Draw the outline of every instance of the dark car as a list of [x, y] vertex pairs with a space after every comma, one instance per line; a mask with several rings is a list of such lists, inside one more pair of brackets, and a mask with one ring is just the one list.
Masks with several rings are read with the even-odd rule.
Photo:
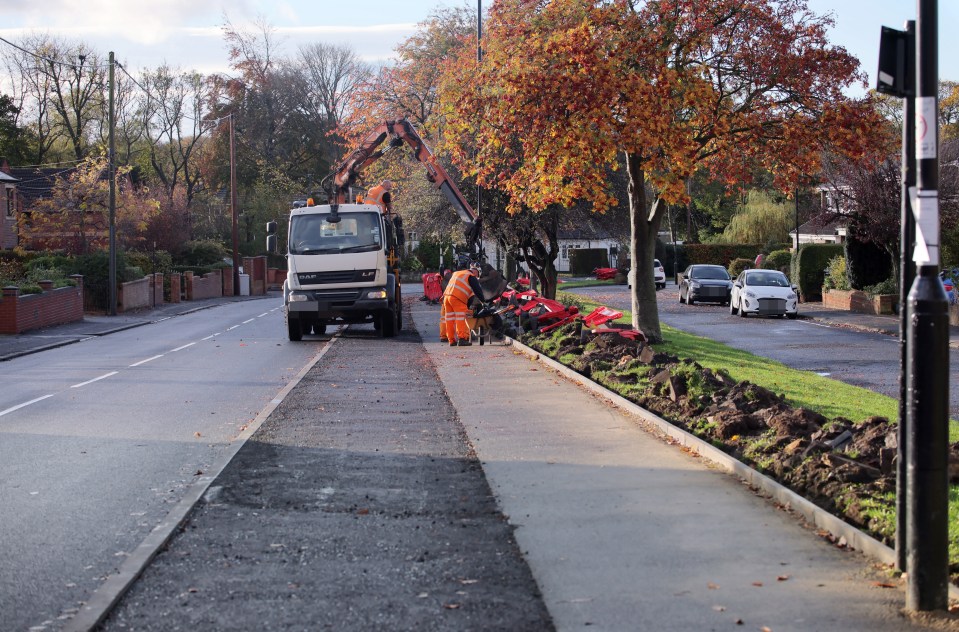
[[712, 302], [724, 304], [729, 304], [731, 298], [732, 286], [731, 277], [724, 266], [704, 264], [695, 264], [690, 266], [684, 271], [679, 289], [679, 300], [689, 305], [698, 302]]

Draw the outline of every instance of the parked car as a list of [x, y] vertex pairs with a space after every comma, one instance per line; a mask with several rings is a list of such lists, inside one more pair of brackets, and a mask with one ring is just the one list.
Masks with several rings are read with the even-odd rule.
[[784, 273], [774, 270], [747, 269], [738, 276], [733, 285], [730, 306], [730, 313], [745, 317], [749, 314], [784, 316], [795, 319], [798, 314], [798, 297], [796, 287], [790, 284], [789, 280]]
[[[653, 272], [656, 289], [665, 289], [666, 285], [666, 277], [664, 268], [660, 260], [654, 258], [653, 267]], [[627, 276], [627, 283], [629, 288], [631, 288], [635, 278], [633, 270], [631, 268]]]
[[679, 301], [691, 305], [696, 302], [715, 302], [728, 305], [731, 297], [732, 285], [731, 277], [724, 266], [704, 264], [695, 264], [689, 266], [683, 273], [679, 288]]

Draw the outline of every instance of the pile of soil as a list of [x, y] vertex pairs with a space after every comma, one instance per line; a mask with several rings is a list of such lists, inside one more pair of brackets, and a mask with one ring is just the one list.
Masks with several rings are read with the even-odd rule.
[[[790, 406], [781, 395], [749, 382], [736, 382], [725, 371], [715, 372], [691, 360], [656, 352], [651, 345], [613, 333], [594, 334], [584, 329], [579, 321], [545, 334], [525, 333], [521, 342], [562, 363], [676, 425], [704, 439], [890, 546], [894, 544], [897, 435], [897, 426], [884, 417], [873, 417], [857, 422], [842, 418], [828, 419], [815, 411]], [[959, 455], [959, 444], [952, 445], [950, 455]], [[954, 578], [959, 574], [959, 564], [949, 570]], [[954, 480], [959, 472], [950, 467], [950, 478]]]

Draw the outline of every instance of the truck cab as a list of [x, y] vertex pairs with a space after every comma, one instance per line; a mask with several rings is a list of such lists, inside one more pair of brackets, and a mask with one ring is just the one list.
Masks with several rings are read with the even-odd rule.
[[[300, 341], [305, 333], [323, 334], [330, 323], [370, 323], [385, 337], [395, 336], [402, 326], [402, 300], [399, 276], [395, 254], [403, 240], [402, 229], [381, 212], [380, 207], [370, 204], [337, 204], [291, 208], [286, 253], [288, 272], [283, 288], [285, 316], [289, 340]], [[276, 249], [276, 223], [271, 221], [268, 225], [268, 249]]]

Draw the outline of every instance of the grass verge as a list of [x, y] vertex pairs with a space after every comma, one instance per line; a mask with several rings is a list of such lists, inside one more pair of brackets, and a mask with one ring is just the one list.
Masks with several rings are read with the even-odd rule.
[[[898, 400], [866, 389], [821, 376], [811, 372], [793, 369], [775, 361], [729, 347], [723, 344], [662, 325], [664, 343], [656, 345], [656, 349], [681, 358], [692, 358], [705, 367], [714, 370], [724, 369], [736, 381], [747, 381], [783, 395], [791, 405], [813, 410], [831, 419], [843, 417], [855, 423], [873, 416], [885, 417], [895, 424], [898, 418]], [[874, 513], [877, 526], [884, 525], [886, 530], [895, 528], [894, 497], [891, 501], [893, 510], [886, 503], [865, 509], [870, 513]], [[563, 294], [557, 298], [566, 304], [576, 304], [584, 314], [602, 304], [576, 294]], [[959, 518], [959, 485], [950, 487], [949, 504], [949, 522], [954, 525]], [[959, 564], [959, 530], [951, 529], [949, 540], [949, 557], [951, 565]], [[950, 419], [949, 432], [949, 443], [959, 442], [959, 422]], [[624, 315], [616, 322], [631, 323], [631, 312], [623, 310]]]

